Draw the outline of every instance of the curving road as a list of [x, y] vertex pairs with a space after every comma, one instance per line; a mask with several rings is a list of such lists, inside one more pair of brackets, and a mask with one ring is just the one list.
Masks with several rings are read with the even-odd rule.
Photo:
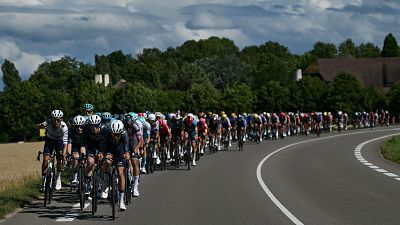
[[[388, 135], [400, 133], [399, 128], [387, 128], [383, 129], [350, 131], [323, 135], [319, 138], [312, 136], [291, 137], [283, 140], [268, 141], [259, 145], [247, 144], [244, 152], [230, 151], [204, 156], [195, 168], [189, 171], [172, 169], [141, 177], [141, 197], [133, 199], [133, 204], [128, 206], [127, 212], [119, 213], [115, 222], [110, 219], [110, 209], [108, 204], [101, 205], [96, 216], [92, 217], [88, 208], [82, 213], [71, 207], [78, 202], [77, 197], [65, 190], [56, 194], [57, 202], [46, 208], [42, 207], [42, 202], [35, 202], [2, 223], [7, 225], [34, 224], [136, 224], [303, 224], [398, 224], [400, 220], [398, 213], [400, 206], [400, 180], [400, 166], [382, 159], [379, 153], [379, 147], [388, 137], [365, 143], [361, 149], [356, 147], [363, 142]], [[377, 172], [371, 165], [387, 172]], [[271, 192], [268, 197], [265, 187]]]

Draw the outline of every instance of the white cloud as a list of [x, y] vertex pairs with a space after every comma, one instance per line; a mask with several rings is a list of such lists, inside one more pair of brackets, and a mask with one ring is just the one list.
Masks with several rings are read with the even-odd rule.
[[[42, 56], [39, 54], [31, 53], [22, 51], [16, 44], [15, 42], [5, 39], [0, 39], [0, 46], [2, 46], [0, 53], [1, 64], [6, 59], [14, 63], [15, 66], [19, 72], [20, 75], [23, 80], [28, 79], [30, 75], [34, 72], [38, 65], [48, 60], [54, 60], [58, 59], [62, 57], [62, 55], [56, 55]], [[2, 78], [2, 72], [0, 71]]]
[[170, 46], [175, 47], [190, 39], [196, 40], [216, 36], [232, 39], [238, 47], [260, 44], [270, 40], [279, 42], [288, 46], [290, 50], [299, 53], [309, 50], [316, 41], [332, 42], [337, 44], [347, 38], [351, 38], [357, 43], [369, 41], [381, 46], [385, 35], [390, 32], [400, 39], [400, 22], [397, 18], [400, 10], [400, 3], [396, 0], [377, 1], [373, 0], [198, 0], [153, 0], [118, 0], [114, 1], [104, 0], [0, 0], [0, 58], [10, 58], [25, 77], [32, 73], [41, 62], [66, 54], [87, 61], [93, 60], [94, 54], [106, 54], [120, 49], [127, 53], [138, 53], [145, 47], [165, 49]]

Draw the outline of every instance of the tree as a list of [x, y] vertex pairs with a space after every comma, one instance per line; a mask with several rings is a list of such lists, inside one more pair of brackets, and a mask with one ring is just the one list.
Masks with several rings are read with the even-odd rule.
[[5, 90], [0, 96], [0, 118], [0, 133], [6, 134], [3, 141], [13, 141], [30, 140], [32, 137], [37, 136], [36, 124], [42, 122], [51, 111], [45, 111], [43, 107], [47, 104], [45, 95], [31, 82], [25, 81], [14, 86], [13, 88]]
[[222, 101], [224, 105], [223, 109], [229, 112], [237, 112], [241, 113], [246, 112], [250, 112], [254, 110], [254, 108], [256, 101], [256, 95], [251, 89], [251, 87], [245, 84], [240, 84], [227, 89], [224, 91]]
[[130, 83], [125, 87], [117, 91], [114, 96], [113, 101], [113, 112], [124, 113], [132, 111], [137, 112], [144, 112], [148, 110], [154, 111], [157, 107], [157, 104], [154, 91], [150, 89], [139, 83]]
[[210, 82], [205, 83], [201, 84], [196, 83], [192, 85], [190, 89], [186, 93], [184, 104], [184, 110], [188, 112], [197, 112], [209, 110], [215, 111], [216, 110], [221, 109], [222, 105], [219, 105], [220, 101], [220, 92], [216, 89], [213, 86]]
[[397, 42], [395, 38], [392, 34], [393, 33], [390, 33], [385, 37], [384, 44], [382, 52], [382, 57], [398, 57], [399, 55], [399, 50]]
[[299, 102], [298, 109], [299, 110], [306, 112], [316, 111], [317, 110], [322, 111], [322, 108], [321, 99], [325, 90], [325, 84], [318, 78], [308, 76], [304, 76], [299, 82], [297, 82], [298, 93], [300, 96]]
[[357, 53], [358, 53], [357, 56], [359, 58], [369, 58], [380, 57], [381, 55], [381, 51], [378, 46], [377, 46], [372, 43], [368, 42], [369, 43], [363, 43], [359, 45]]
[[113, 101], [114, 95], [115, 90], [113, 88], [105, 87], [99, 84], [95, 84], [94, 80], [83, 82], [73, 91], [74, 101], [74, 112], [80, 112], [84, 103], [90, 103], [94, 106], [94, 110], [100, 112], [106, 112], [104, 111], [110, 112], [112, 108]]
[[235, 55], [230, 54], [232, 55], [216, 56], [201, 59], [196, 61], [195, 64], [200, 66], [206, 73], [208, 78], [213, 84], [216, 88], [224, 90], [233, 86], [239, 83], [246, 81], [246, 76], [249, 72], [249, 67], [246, 63], [242, 61]]
[[313, 49], [309, 52], [316, 58], [335, 58], [337, 53], [337, 50], [335, 45], [331, 43], [324, 43], [319, 41], [314, 44]]
[[392, 115], [400, 115], [400, 81], [393, 86], [391, 88], [387, 94], [386, 97], [387, 97], [388, 107]]
[[361, 84], [357, 78], [353, 75], [346, 73], [340, 73], [335, 77], [334, 81], [328, 84], [327, 91], [324, 96], [325, 104], [325, 108], [332, 111], [336, 111], [340, 110], [348, 113], [352, 113], [358, 111], [363, 111], [364, 107], [361, 100], [362, 96], [362, 89]]
[[2, 64], [1, 68], [3, 75], [3, 77], [4, 89], [8, 89], [22, 82], [18, 71], [13, 63], [6, 59], [5, 59], [3, 64]]
[[358, 50], [356, 46], [352, 40], [350, 38], [346, 40], [339, 44], [338, 51], [339, 49], [339, 56], [342, 57], [356, 57], [358, 54]]
[[257, 107], [259, 111], [263, 111], [276, 112], [285, 111], [287, 110], [287, 106], [289, 102], [290, 92], [290, 90], [288, 86], [278, 81], [275, 81], [271, 80], [265, 85], [260, 88], [258, 92], [258, 107]]

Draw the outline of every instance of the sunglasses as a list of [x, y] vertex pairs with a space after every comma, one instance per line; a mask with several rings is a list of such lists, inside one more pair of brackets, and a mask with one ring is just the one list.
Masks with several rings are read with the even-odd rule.
[[61, 119], [53, 119], [53, 121], [58, 123], [61, 122]]
[[121, 134], [119, 133], [111, 133], [111, 135], [113, 138], [117, 138], [121, 137]]
[[93, 128], [99, 128], [100, 126], [100, 124], [91, 124], [90, 127]]
[[83, 126], [81, 125], [76, 125], [75, 128], [78, 129], [83, 129]]

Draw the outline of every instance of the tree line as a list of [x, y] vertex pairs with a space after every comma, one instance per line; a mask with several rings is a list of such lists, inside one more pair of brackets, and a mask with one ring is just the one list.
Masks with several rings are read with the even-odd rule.
[[[396, 113], [400, 111], [400, 85], [396, 84], [386, 95], [370, 87], [364, 87], [352, 74], [339, 74], [333, 82], [326, 83], [317, 78], [305, 76], [298, 82], [293, 80], [294, 71], [299, 68], [304, 69], [318, 58], [353, 57], [398, 57], [399, 53], [397, 42], [391, 33], [385, 37], [383, 50], [371, 43], [363, 43], [358, 46], [349, 38], [337, 46], [331, 43], [316, 42], [311, 50], [301, 55], [291, 53], [288, 48], [279, 43], [270, 41], [258, 46], [248, 46], [240, 50], [230, 39], [214, 37], [198, 41], [190, 40], [175, 48], [170, 47], [164, 51], [156, 48], [147, 48], [135, 56], [126, 54], [119, 50], [106, 55], [95, 55], [94, 65], [78, 61], [77, 59], [67, 56], [55, 61], [41, 63], [27, 81], [22, 81], [17, 70], [12, 62], [6, 59], [1, 67], [3, 73], [4, 91], [0, 92], [0, 142], [37, 139], [36, 123], [44, 121], [53, 109], [61, 109], [67, 119], [79, 113], [83, 104], [88, 102], [94, 105], [95, 111], [117, 113], [132, 111], [152, 111], [171, 112], [177, 109], [194, 112], [203, 111], [254, 112], [305, 111], [334, 111], [341, 110], [350, 113], [358, 111], [369, 111], [379, 109], [388, 109]], [[117, 89], [95, 84], [94, 74], [109, 74], [113, 85], [122, 78], [128, 82], [125, 88]]]

